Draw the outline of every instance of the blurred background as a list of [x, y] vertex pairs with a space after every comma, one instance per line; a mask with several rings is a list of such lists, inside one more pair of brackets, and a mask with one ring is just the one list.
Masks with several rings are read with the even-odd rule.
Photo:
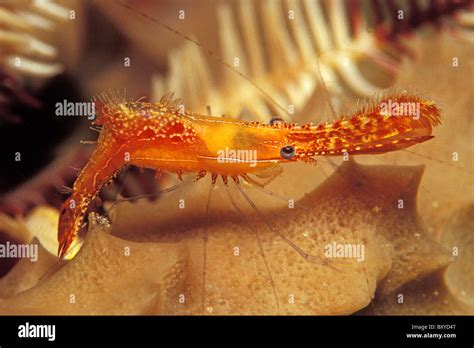
[[[98, 134], [90, 129], [90, 121], [84, 117], [58, 117], [55, 113], [55, 103], [64, 101], [90, 101], [93, 96], [106, 90], [126, 88], [129, 98], [157, 101], [170, 90], [183, 100], [186, 109], [205, 114], [209, 105], [213, 114], [266, 122], [273, 117], [280, 117], [289, 122], [326, 122], [356, 109], [358, 105], [391, 88], [413, 91], [439, 103], [443, 110], [443, 127], [436, 132], [437, 140], [409, 152], [386, 155], [382, 160], [367, 155], [359, 161], [368, 164], [425, 164], [426, 168], [419, 194], [418, 210], [431, 237], [446, 246], [463, 240], [470, 250], [458, 267], [464, 275], [472, 275], [472, 269], [466, 269], [473, 255], [472, 218], [472, 71], [474, 13], [471, 1], [340, 1], [294, 0], [276, 1], [172, 0], [10, 1], [0, 1], [0, 142], [3, 164], [0, 174], [0, 241], [29, 241], [36, 236], [50, 253], [54, 254], [56, 210], [67, 195], [60, 192], [73, 184], [78, 169], [86, 163], [93, 145], [81, 144], [80, 140], [95, 140]], [[102, 193], [103, 202], [114, 201], [118, 194], [131, 197], [158, 189], [172, 179], [154, 180], [154, 174], [130, 168]], [[467, 285], [462, 296], [458, 288], [466, 279], [452, 269], [448, 282], [469, 306], [473, 305], [474, 284]], [[318, 179], [290, 187], [300, 196], [327, 178], [314, 168], [311, 173]], [[12, 286], [2, 296], [7, 298], [37, 285], [41, 276]], [[0, 275], [8, 275], [19, 260], [3, 258], [0, 262]], [[448, 222], [454, 224], [459, 237], [446, 232]], [[334, 170], [333, 166], [321, 164], [329, 176]], [[461, 162], [453, 163], [453, 152], [460, 154]], [[454, 215], [463, 221], [454, 223]]]

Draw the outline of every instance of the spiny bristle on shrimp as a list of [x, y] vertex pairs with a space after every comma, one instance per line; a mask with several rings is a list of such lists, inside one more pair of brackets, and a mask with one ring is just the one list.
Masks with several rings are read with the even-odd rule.
[[[204, 116], [184, 109], [179, 100], [174, 100], [171, 94], [164, 96], [159, 103], [140, 102], [130, 102], [113, 94], [106, 93], [98, 97], [97, 103], [98, 117], [93, 124], [101, 127], [98, 143], [89, 161], [80, 173], [73, 186], [72, 194], [63, 204], [58, 225], [59, 257], [64, 258], [72, 248], [76, 250], [82, 239], [84, 218], [91, 203], [97, 196], [102, 187], [111, 181], [125, 166], [130, 165], [180, 174], [197, 173], [196, 180], [210, 173], [214, 184], [220, 175], [225, 185], [229, 176], [238, 184], [239, 177], [247, 180], [249, 174], [256, 174], [279, 164], [300, 161], [315, 163], [315, 156], [335, 156], [347, 154], [379, 154], [406, 148], [432, 138], [432, 128], [440, 123], [440, 112], [435, 103], [407, 93], [394, 93], [380, 98], [378, 102], [364, 108], [352, 115], [343, 117], [332, 123], [298, 125], [279, 122], [267, 124], [242, 121], [225, 117]], [[234, 150], [233, 154], [251, 151], [256, 156], [242, 158], [232, 155], [226, 149]]]

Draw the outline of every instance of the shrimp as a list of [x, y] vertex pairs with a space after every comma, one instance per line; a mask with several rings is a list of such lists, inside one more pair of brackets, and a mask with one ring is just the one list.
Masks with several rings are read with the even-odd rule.
[[[173, 94], [167, 94], [157, 103], [139, 101], [131, 102], [113, 93], [104, 93], [98, 97], [98, 117], [92, 124], [101, 127], [97, 145], [89, 161], [80, 173], [72, 188], [72, 193], [62, 206], [58, 227], [58, 256], [63, 259], [79, 247], [84, 237], [84, 219], [91, 204], [103, 187], [110, 182], [125, 166], [130, 165], [179, 174], [196, 173], [195, 181], [210, 173], [213, 186], [220, 176], [226, 186], [229, 177], [238, 184], [240, 178], [248, 181], [251, 174], [258, 174], [283, 164], [300, 161], [315, 165], [317, 156], [333, 156], [365, 154], [378, 154], [404, 149], [432, 138], [433, 127], [440, 124], [440, 110], [434, 102], [406, 93], [393, 93], [382, 96], [379, 100], [351, 115], [343, 116], [335, 122], [316, 125], [310, 124], [293, 124], [282, 122], [263, 123], [242, 121], [226, 117], [204, 116], [184, 109], [179, 99], [174, 99]], [[393, 115], [387, 111], [387, 105], [416, 105], [419, 111], [416, 116], [408, 115]], [[254, 153], [254, 158], [234, 154]]]

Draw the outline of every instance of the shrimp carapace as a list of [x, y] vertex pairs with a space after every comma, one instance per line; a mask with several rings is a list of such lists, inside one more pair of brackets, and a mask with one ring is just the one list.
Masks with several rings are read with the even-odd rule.
[[280, 122], [267, 124], [256, 122], [246, 122], [230, 118], [205, 116], [186, 111], [180, 101], [173, 99], [171, 94], [164, 96], [159, 103], [129, 102], [110, 94], [100, 96], [99, 115], [94, 124], [102, 127], [96, 149], [74, 184], [72, 194], [63, 205], [59, 222], [58, 236], [59, 246], [58, 253], [60, 257], [65, 257], [72, 245], [78, 245], [85, 216], [90, 204], [104, 186], [125, 166], [130, 165], [181, 174], [186, 173], [198, 173], [199, 179], [206, 173], [211, 173], [214, 181], [219, 176], [236, 178], [258, 173], [282, 163], [298, 161], [315, 162], [315, 156], [334, 156], [346, 154], [378, 154], [405, 148], [432, 138], [432, 128], [440, 123], [440, 111], [434, 103], [406, 93], [389, 95], [353, 114], [332, 123], [299, 125]]

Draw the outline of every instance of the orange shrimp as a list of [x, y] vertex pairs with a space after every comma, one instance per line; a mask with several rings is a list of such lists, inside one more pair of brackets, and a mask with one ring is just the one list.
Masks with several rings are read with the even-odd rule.
[[[92, 123], [102, 127], [95, 151], [73, 185], [72, 193], [62, 206], [58, 227], [59, 257], [63, 258], [83, 240], [83, 221], [90, 205], [102, 187], [111, 181], [125, 165], [130, 165], [181, 174], [197, 172], [196, 181], [208, 173], [212, 174], [212, 184], [220, 177], [226, 185], [228, 176], [238, 183], [239, 177], [247, 180], [249, 174], [255, 174], [280, 164], [298, 161], [316, 163], [315, 156], [335, 156], [347, 154], [378, 154], [406, 148], [432, 138], [432, 128], [440, 123], [440, 111], [435, 103], [406, 93], [394, 93], [381, 98], [378, 102], [364, 108], [351, 116], [345, 116], [336, 122], [317, 125], [308, 124], [300, 125], [284, 123], [264, 124], [256, 122], [246, 122], [224, 117], [203, 116], [183, 109], [178, 100], [173, 100], [172, 94], [166, 95], [158, 103], [130, 102], [111, 94], [103, 94], [99, 98], [103, 105], [99, 106], [98, 119]], [[387, 106], [416, 106], [417, 115], [391, 115], [392, 108]], [[234, 154], [255, 153], [253, 157], [239, 158]]]

